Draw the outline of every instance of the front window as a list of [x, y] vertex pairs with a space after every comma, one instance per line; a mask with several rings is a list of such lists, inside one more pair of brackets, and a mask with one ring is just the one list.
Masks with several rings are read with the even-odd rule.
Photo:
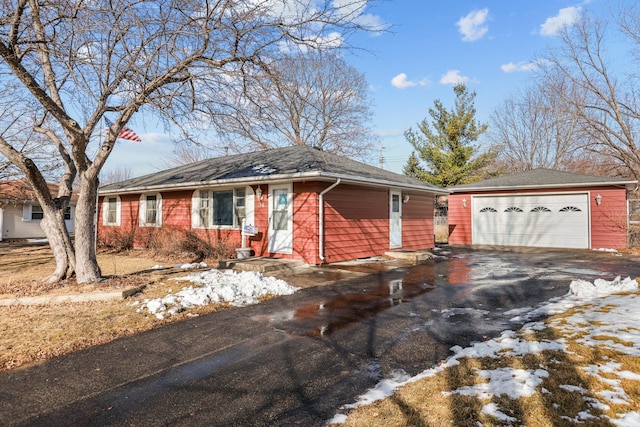
[[233, 226], [233, 190], [229, 191], [219, 191], [213, 192], [213, 205], [214, 207], [213, 224], [219, 226], [224, 225], [229, 226]]
[[[117, 196], [110, 196], [105, 198], [103, 204], [103, 225], [120, 225], [120, 198]], [[69, 207], [69, 219], [71, 219], [71, 212]], [[67, 219], [67, 213], [65, 210], [65, 219]]]
[[113, 224], [117, 222], [117, 198], [115, 197], [111, 197], [108, 199], [107, 210], [107, 223], [112, 224]]
[[241, 226], [242, 220], [246, 216], [245, 189], [243, 188], [228, 190], [198, 190], [194, 195], [194, 208], [193, 212], [194, 218], [194, 227], [206, 228], [215, 227], [230, 227], [237, 228]]
[[155, 225], [157, 222], [157, 196], [153, 195], [147, 195], [146, 198], [145, 222], [148, 224]]
[[235, 189], [235, 198], [234, 215], [235, 225], [242, 225], [242, 219], [246, 218], [245, 192], [245, 188]]
[[198, 212], [199, 219], [201, 226], [206, 228], [210, 226], [210, 221], [209, 221], [211, 214], [210, 205], [209, 190], [200, 190], [200, 204]]
[[161, 198], [160, 194], [148, 194], [141, 196], [140, 205], [140, 225], [145, 226], [157, 227], [161, 226], [161, 214], [162, 210], [161, 206]]

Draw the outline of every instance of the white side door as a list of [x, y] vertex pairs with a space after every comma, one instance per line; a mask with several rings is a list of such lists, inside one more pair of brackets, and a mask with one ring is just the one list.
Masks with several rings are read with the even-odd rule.
[[290, 183], [283, 185], [269, 185], [269, 192], [269, 245], [268, 249], [270, 253], [280, 253], [289, 254], [293, 253], [293, 236], [292, 187]]
[[390, 231], [389, 236], [390, 248], [402, 248], [402, 213], [401, 192], [390, 191], [390, 210], [389, 221]]

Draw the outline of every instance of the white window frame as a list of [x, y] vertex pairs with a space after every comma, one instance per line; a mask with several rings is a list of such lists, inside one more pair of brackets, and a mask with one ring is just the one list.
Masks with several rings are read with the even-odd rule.
[[[120, 196], [116, 195], [117, 196], [105, 196], [103, 200], [102, 221], [104, 226], [121, 226], [121, 201]], [[110, 199], [114, 198], [116, 199], [116, 222], [108, 222], [108, 215]]]
[[[253, 216], [252, 203], [252, 192], [250, 187], [225, 187], [223, 188], [203, 188], [195, 190], [192, 196], [192, 228], [197, 229], [226, 229], [231, 230], [240, 229], [242, 225], [241, 220], [236, 213], [238, 206], [238, 201], [242, 199], [238, 194], [239, 191], [244, 191], [244, 206], [245, 212], [244, 219], [249, 222], [249, 215]], [[219, 192], [228, 192], [233, 191], [233, 210], [232, 214], [233, 220], [232, 224], [219, 225], [214, 223], [214, 216], [215, 212], [214, 201], [214, 193]], [[207, 224], [203, 224], [201, 213], [203, 204], [202, 201], [203, 192], [207, 192], [207, 199], [208, 203], [207, 214]], [[254, 220], [251, 217], [251, 222]]]
[[[162, 197], [160, 193], [145, 193], [140, 195], [139, 204], [139, 225], [142, 227], [162, 227]], [[147, 198], [151, 196], [156, 196], [156, 219], [155, 223], [149, 223], [146, 221], [147, 215]]]

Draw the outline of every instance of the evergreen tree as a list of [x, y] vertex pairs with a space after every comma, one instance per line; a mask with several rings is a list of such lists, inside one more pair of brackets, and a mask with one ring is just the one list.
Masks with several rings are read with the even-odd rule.
[[420, 172], [419, 160], [416, 154], [413, 150], [403, 169], [403, 172], [406, 176], [420, 179]]
[[[434, 102], [434, 108], [429, 109], [429, 114], [432, 119], [431, 126], [425, 118], [418, 125], [418, 131], [410, 129], [405, 133], [405, 137], [415, 150], [412, 154], [404, 168], [405, 175], [414, 176], [425, 182], [442, 187], [447, 187], [476, 181], [483, 178], [482, 171], [496, 156], [492, 153], [486, 153], [478, 154], [478, 148], [472, 144], [488, 129], [486, 124], [477, 123], [475, 116], [476, 110], [474, 106], [475, 92], [469, 92], [465, 84], [458, 84], [453, 87], [456, 97], [454, 110], [448, 111], [439, 99]], [[418, 155], [426, 167], [421, 166], [418, 160]]]

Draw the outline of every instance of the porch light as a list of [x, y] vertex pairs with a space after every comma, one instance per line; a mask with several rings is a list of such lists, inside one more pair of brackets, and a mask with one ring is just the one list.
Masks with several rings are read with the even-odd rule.
[[597, 194], [597, 196], [595, 198], [596, 203], [598, 206], [601, 205], [602, 200], [602, 196], [599, 194]]
[[403, 203], [405, 203], [405, 204], [410, 200], [410, 196], [409, 194], [405, 194], [403, 198]]
[[261, 186], [258, 186], [255, 191], [255, 194], [260, 202], [261, 201], [263, 200], [262, 194], [262, 191]]
[[467, 207], [467, 202], [466, 198], [463, 198], [462, 201], [462, 207], [465, 208]]

